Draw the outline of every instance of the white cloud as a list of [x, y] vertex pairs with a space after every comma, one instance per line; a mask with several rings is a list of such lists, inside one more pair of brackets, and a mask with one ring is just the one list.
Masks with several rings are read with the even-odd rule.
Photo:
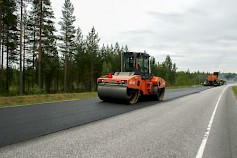
[[[218, 0], [165, 0], [119, 0], [102, 0], [98, 1], [90, 0], [71, 0], [75, 9], [75, 15], [77, 19], [75, 25], [80, 26], [84, 34], [88, 33], [94, 25], [101, 39], [101, 43], [112, 44], [118, 41], [122, 45], [127, 44], [130, 50], [139, 51], [145, 50], [152, 55], [156, 57], [158, 61], [163, 61], [166, 55], [170, 55], [172, 60], [176, 63], [180, 70], [203, 71], [211, 71], [236, 72], [237, 62], [237, 56], [235, 55], [237, 50], [237, 22], [235, 18], [237, 14], [236, 5], [237, 7], [237, 1], [233, 0], [228, 0], [224, 1]], [[60, 19], [62, 6], [64, 2], [63, 0], [52, 0], [52, 5], [58, 22]]]

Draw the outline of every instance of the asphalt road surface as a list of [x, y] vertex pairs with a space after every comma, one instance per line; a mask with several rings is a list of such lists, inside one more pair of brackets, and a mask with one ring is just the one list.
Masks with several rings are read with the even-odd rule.
[[[74, 113], [70, 113], [77, 116], [86, 113], [84, 120], [93, 117], [102, 119], [98, 121], [93, 122], [65, 130], [44, 136], [0, 148], [0, 157], [80, 157], [104, 157], [180, 157], [206, 157], [221, 158], [225, 157], [229, 158], [237, 156], [237, 104], [230, 87], [222, 86], [204, 90], [200, 88], [192, 89], [175, 90], [166, 92], [165, 102], [140, 102], [136, 105], [130, 106], [117, 103], [108, 103], [102, 102], [97, 99], [92, 99], [69, 102], [57, 103], [57, 108], [69, 103], [74, 103]], [[3, 120], [2, 111], [10, 108], [0, 110], [1, 122], [6, 122], [1, 124], [1, 139], [3, 138], [2, 133], [7, 137], [7, 132], [2, 130], [4, 124], [7, 129], [8, 119]], [[70, 111], [59, 111], [56, 116], [66, 119], [65, 124], [73, 119], [72, 115], [67, 117], [63, 114]], [[22, 124], [20, 125], [21, 120], [19, 117], [12, 129], [16, 126], [27, 128], [32, 128]], [[48, 123], [43, 127], [57, 127], [57, 121]], [[10, 115], [10, 123], [13, 118], [17, 119], [17, 115], [12, 116], [14, 113], [14, 109]], [[41, 120], [29, 120], [29, 125], [32, 122], [45, 122]], [[31, 114], [42, 118], [43, 113]], [[48, 116], [44, 115], [45, 120], [49, 119], [50, 115], [50, 111], [48, 111]], [[77, 103], [80, 108], [84, 107], [84, 110], [78, 112]], [[45, 107], [35, 105], [34, 108], [38, 107], [40, 109]], [[75, 119], [75, 123], [82, 119]], [[193, 94], [188, 96], [188, 91]], [[19, 131], [8, 131], [17, 133]], [[106, 108], [111, 109], [105, 112]], [[55, 112], [55, 107], [51, 109]], [[55, 103], [49, 106], [54, 106]], [[101, 118], [110, 117], [106, 119]]]
[[[18, 107], [0, 108], [0, 147], [18, 142], [24, 140], [44, 135], [80, 125], [95, 121], [113, 116], [135, 110], [141, 108], [149, 106], [158, 103], [153, 101], [141, 102], [134, 106], [124, 105], [124, 103], [106, 103], [97, 98], [93, 99], [79, 100], [62, 102], [42, 104]], [[199, 92], [207, 88], [208, 87], [200, 87], [196, 88], [188, 88], [184, 89], [168, 90], [165, 95], [165, 101], [172, 99], [194, 93]]]

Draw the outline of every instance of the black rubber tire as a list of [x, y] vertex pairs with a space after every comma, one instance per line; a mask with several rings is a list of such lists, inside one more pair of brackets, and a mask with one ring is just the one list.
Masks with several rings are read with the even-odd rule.
[[139, 90], [132, 89], [128, 89], [128, 96], [130, 96], [128, 100], [127, 98], [127, 103], [130, 104], [135, 104], [138, 100], [140, 91], [139, 93]]
[[151, 95], [151, 100], [158, 101], [162, 101], [164, 97], [165, 92], [165, 88], [160, 88], [162, 89], [158, 89], [158, 93], [156, 94]]

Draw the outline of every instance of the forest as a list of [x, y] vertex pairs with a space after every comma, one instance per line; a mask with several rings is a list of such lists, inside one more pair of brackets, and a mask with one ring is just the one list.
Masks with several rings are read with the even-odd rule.
[[[82, 31], [79, 26], [75, 26], [74, 8], [70, 0], [65, 0], [62, 10], [61, 21], [59, 22], [60, 30], [56, 30], [55, 25], [55, 19], [50, 0], [34, 0], [30, 1], [24, 0], [0, 0], [0, 94], [5, 96], [14, 95], [51, 93], [96, 91], [96, 79], [100, 76], [111, 72], [120, 71], [121, 53], [129, 51], [128, 45], [122, 46], [118, 43], [110, 44], [101, 44], [99, 34], [92, 25], [91, 30], [84, 38]], [[206, 79], [208, 73], [202, 72], [177, 71], [178, 67], [167, 54], [165, 61], [159, 62], [152, 58], [152, 71], [153, 75], [161, 76], [166, 80], [168, 86], [198, 85]], [[236, 74], [226, 74], [232, 76]]]

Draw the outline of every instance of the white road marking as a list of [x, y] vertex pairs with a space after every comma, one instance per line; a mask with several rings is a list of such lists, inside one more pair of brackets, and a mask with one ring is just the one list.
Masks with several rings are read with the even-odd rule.
[[212, 125], [216, 111], [219, 104], [221, 98], [225, 91], [228, 87], [228, 85], [222, 92], [218, 99], [213, 112], [210, 120], [208, 126], [204, 135], [204, 137], [200, 146], [198, 152], [196, 156], [196, 158], [202, 158], [205, 148], [208, 138]]

